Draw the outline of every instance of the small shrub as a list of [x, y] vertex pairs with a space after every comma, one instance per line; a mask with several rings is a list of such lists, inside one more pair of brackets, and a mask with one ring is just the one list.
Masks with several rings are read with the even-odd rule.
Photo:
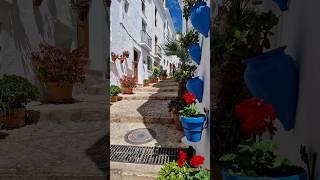
[[110, 96], [113, 97], [111, 96], [116, 96], [121, 93], [121, 88], [120, 87], [115, 85], [111, 85], [110, 90]]
[[1, 103], [0, 111], [5, 111], [9, 109], [23, 108], [28, 103], [37, 98], [38, 92], [37, 88], [30, 83], [27, 79], [19, 76], [13, 75], [3, 75], [0, 79], [0, 105]]

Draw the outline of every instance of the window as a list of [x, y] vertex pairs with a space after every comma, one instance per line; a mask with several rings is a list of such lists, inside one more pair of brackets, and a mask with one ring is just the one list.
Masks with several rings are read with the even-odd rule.
[[148, 70], [152, 70], [152, 61], [150, 57], [151, 56], [147, 56], [147, 64]]
[[124, 7], [125, 12], [127, 13], [129, 8], [129, 4], [128, 0], [125, 0]]
[[141, 0], [142, 7], [142, 11], [145, 16], [146, 14], [145, 12], [146, 8], [144, 0]]
[[142, 21], [142, 31], [146, 32], [147, 30], [147, 25], [143, 19]]
[[157, 28], [157, 9], [155, 9], [155, 25]]

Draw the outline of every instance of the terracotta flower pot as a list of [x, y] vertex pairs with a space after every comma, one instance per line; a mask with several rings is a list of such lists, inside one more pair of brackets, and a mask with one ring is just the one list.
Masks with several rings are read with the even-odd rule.
[[21, 127], [25, 125], [26, 113], [26, 112], [25, 108], [18, 108], [20, 109], [15, 109], [9, 112], [4, 113], [0, 113], [0, 122], [2, 122], [5, 127], [12, 128], [16, 128]]
[[133, 94], [133, 88], [129, 87], [122, 87], [122, 94]]
[[74, 84], [65, 82], [66, 83], [51, 82], [47, 82], [46, 85], [47, 91], [46, 89], [46, 94], [45, 101], [49, 103], [71, 103], [73, 102], [72, 93], [73, 89], [73, 85]]
[[118, 100], [118, 96], [112, 96], [111, 98], [111, 102], [117, 102]]
[[114, 63], [118, 57], [118, 55], [116, 55], [113, 51], [111, 54], [111, 58]]

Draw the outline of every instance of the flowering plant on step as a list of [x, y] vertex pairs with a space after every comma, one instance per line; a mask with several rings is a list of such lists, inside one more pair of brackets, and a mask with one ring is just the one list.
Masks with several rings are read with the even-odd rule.
[[240, 176], [259, 177], [272, 177], [272, 179], [277, 179], [277, 177], [295, 176], [299, 177], [303, 177], [303, 169], [296, 166], [290, 165], [289, 161], [285, 158], [278, 157], [275, 152], [279, 146], [269, 139], [262, 139], [262, 135], [265, 133], [269, 133], [271, 137], [275, 134], [276, 129], [274, 125], [274, 122], [276, 118], [276, 114], [274, 109], [271, 105], [266, 103], [262, 100], [255, 98], [244, 100], [235, 106], [235, 114], [241, 122], [241, 129], [243, 133], [250, 136], [250, 138], [240, 143], [236, 152], [234, 153], [224, 155], [219, 159], [226, 167], [223, 173], [224, 179], [231, 179], [235, 176]]
[[134, 78], [130, 76], [123, 76], [120, 80], [121, 86], [127, 88], [135, 88], [136, 86], [136, 82]]
[[173, 161], [164, 165], [161, 169], [159, 173], [158, 180], [185, 180], [187, 179], [192, 180], [190, 179], [199, 180], [209, 180], [210, 178], [210, 172], [208, 169], [204, 169], [200, 166], [204, 163], [205, 159], [203, 156], [199, 155], [195, 155], [190, 158], [191, 157], [188, 157], [187, 153], [183, 151], [179, 151], [179, 158], [177, 161]]

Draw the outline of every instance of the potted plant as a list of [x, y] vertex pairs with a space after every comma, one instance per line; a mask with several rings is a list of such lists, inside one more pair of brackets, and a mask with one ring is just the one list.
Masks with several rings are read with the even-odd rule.
[[84, 51], [81, 49], [73, 49], [73, 50], [55, 47], [48, 44], [40, 44], [40, 52], [32, 52], [32, 60], [33, 68], [35, 72], [37, 79], [44, 83], [45, 87], [45, 101], [51, 103], [73, 103], [72, 93], [74, 84], [80, 82], [80, 83], [84, 82], [85, 78], [85, 72], [84, 68], [88, 61], [84, 57]]
[[191, 58], [192, 58], [195, 63], [199, 65], [201, 60], [201, 48], [199, 44], [199, 33], [193, 30], [191, 30], [182, 38], [181, 39], [181, 46], [187, 49], [188, 49], [189, 54]]
[[161, 70], [160, 75], [160, 80], [166, 80], [168, 75], [167, 74], [167, 70]]
[[133, 94], [133, 88], [137, 87], [136, 86], [136, 82], [134, 78], [130, 76], [123, 76], [122, 79], [120, 79], [122, 91], [123, 94]]
[[153, 69], [152, 76], [154, 80], [155, 83], [158, 82], [158, 78], [160, 74], [160, 69], [158, 67], [154, 67]]
[[30, 101], [35, 100], [38, 94], [37, 88], [34, 86], [25, 78], [14, 75], [3, 75], [0, 79], [0, 120], [4, 125], [6, 127], [13, 128], [20, 127], [25, 125], [26, 111], [25, 107]]
[[121, 92], [121, 88], [115, 85], [111, 85], [110, 88], [110, 92], [111, 102], [117, 102], [118, 100], [118, 94], [122, 93]]
[[181, 110], [179, 112], [180, 117], [184, 131], [184, 133], [187, 139], [192, 142], [199, 142], [201, 139], [204, 123], [206, 119], [206, 116], [199, 111], [197, 109], [195, 105], [196, 96], [189, 92], [183, 95], [183, 97], [187, 105], [186, 107], [185, 107]]
[[144, 79], [143, 82], [143, 86], [145, 87], [149, 85], [149, 79]]
[[178, 96], [179, 97], [177, 97], [173, 100], [171, 100], [168, 104], [168, 108], [170, 113], [171, 111], [171, 115], [173, 122], [178, 130], [183, 130], [180, 119], [179, 118], [179, 111], [181, 110], [187, 105], [183, 98]]
[[223, 155], [220, 159], [226, 166], [222, 172], [223, 180], [254, 180], [271, 179], [276, 180], [289, 179], [306, 180], [306, 175], [304, 169], [290, 164], [287, 159], [278, 157], [275, 153], [277, 145], [270, 140], [262, 140], [262, 133], [269, 133], [271, 137], [275, 132], [274, 122], [276, 118], [276, 114], [271, 104], [268, 104], [257, 98], [252, 98], [250, 99], [241, 101], [235, 108], [235, 115], [239, 118], [241, 125], [242, 132], [250, 137], [250, 138], [240, 143], [236, 152], [234, 153]]
[[209, 180], [210, 178], [210, 171], [207, 169], [202, 168], [201, 166], [204, 163], [205, 159], [203, 156], [199, 155], [195, 155], [190, 158], [184, 151], [180, 151], [179, 154], [179, 158], [177, 161], [173, 161], [164, 165], [161, 169], [157, 178], [159, 180], [166, 180], [170, 179], [171, 180], [175, 179], [180, 180], [190, 179]]
[[184, 10], [184, 16], [187, 17], [191, 16], [191, 22], [194, 28], [206, 37], [208, 37], [208, 35], [210, 28], [210, 23], [211, 19], [210, 14], [210, 9], [205, 1], [206, 0], [184, 0], [184, 5], [185, 3]]

